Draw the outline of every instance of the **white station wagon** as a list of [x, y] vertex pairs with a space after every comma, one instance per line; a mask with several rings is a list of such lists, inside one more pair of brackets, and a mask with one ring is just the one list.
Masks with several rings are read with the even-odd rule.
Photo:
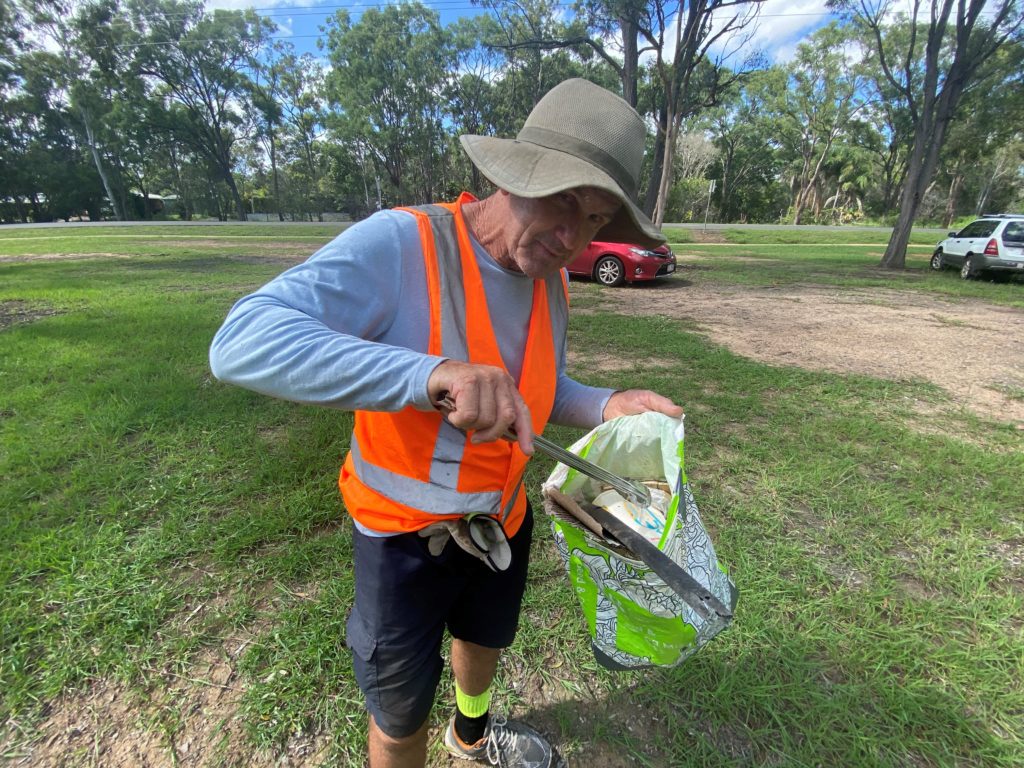
[[961, 279], [974, 279], [986, 273], [997, 274], [1024, 273], [1024, 214], [985, 214], [982, 218], [975, 220], [958, 232], [950, 232], [948, 237], [939, 243], [931, 258], [930, 266], [934, 271], [948, 267], [959, 267]]

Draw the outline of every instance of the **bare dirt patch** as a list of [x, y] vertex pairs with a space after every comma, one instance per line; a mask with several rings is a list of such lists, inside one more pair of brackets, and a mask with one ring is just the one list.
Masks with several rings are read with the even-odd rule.
[[670, 316], [694, 323], [713, 341], [740, 355], [766, 363], [842, 373], [853, 373], [897, 381], [927, 380], [945, 390], [956, 405], [983, 416], [1024, 426], [1024, 402], [1018, 395], [1024, 391], [1024, 311], [973, 300], [946, 300], [910, 291], [853, 289], [803, 285], [778, 288], [729, 287], [691, 283], [678, 277], [658, 284], [600, 292], [600, 307], [628, 314]]
[[0, 301], [0, 331], [18, 325], [32, 322], [42, 318], [63, 314], [62, 310], [22, 300], [13, 299], [11, 300]]
[[268, 259], [285, 261], [291, 264], [301, 263], [321, 247], [319, 242], [311, 240], [306, 244], [296, 244], [294, 240], [275, 241], [271, 240], [237, 239], [189, 238], [187, 239], [161, 239], [157, 241], [160, 247], [188, 249], [208, 248], [222, 250], [229, 248], [239, 255], [232, 257], [243, 261], [250, 257], [254, 262], [264, 261]]
[[718, 230], [690, 230], [690, 235], [694, 243], [727, 243], [728, 241], [724, 233]]
[[[200, 238], [182, 239], [148, 239], [147, 244], [171, 251], [193, 252], [200, 250], [233, 251], [218, 257], [246, 263], [260, 264], [273, 263], [288, 267], [298, 264], [310, 257], [321, 245], [314, 240], [308, 244], [297, 244], [293, 241], [277, 241], [234, 239], [204, 239]], [[0, 263], [49, 262], [56, 261], [76, 261], [102, 259], [134, 260], [138, 258], [136, 254], [94, 251], [38, 253], [0, 256]]]
[[327, 734], [297, 734], [279, 751], [260, 749], [248, 742], [239, 709], [245, 686], [235, 671], [242, 651], [256, 635], [247, 631], [232, 634], [219, 645], [202, 651], [185, 674], [166, 670], [157, 677], [164, 683], [142, 691], [109, 680], [96, 680], [86, 690], [64, 695], [50, 706], [50, 713], [24, 745], [16, 745], [11, 738], [3, 745], [12, 765], [45, 768], [70, 768], [74, 766], [102, 766], [106, 768], [145, 768], [219, 766], [225, 768], [324, 765], [330, 744]]
[[44, 261], [65, 261], [114, 258], [119, 259], [127, 259], [132, 257], [128, 254], [107, 252], [79, 252], [71, 253], [63, 252], [61, 253], [41, 253], [17, 255], [0, 256], [0, 263]]

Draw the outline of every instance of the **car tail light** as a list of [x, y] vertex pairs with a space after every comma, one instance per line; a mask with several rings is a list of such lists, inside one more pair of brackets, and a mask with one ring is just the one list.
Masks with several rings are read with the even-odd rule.
[[998, 244], [996, 239], [992, 237], [987, 244], [984, 251], [984, 255], [989, 256], [999, 256]]

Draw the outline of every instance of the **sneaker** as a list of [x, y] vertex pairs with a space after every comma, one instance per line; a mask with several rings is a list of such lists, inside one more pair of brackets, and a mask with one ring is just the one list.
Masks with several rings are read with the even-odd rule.
[[538, 732], [521, 722], [509, 721], [502, 715], [491, 715], [485, 735], [473, 745], [465, 745], [458, 737], [454, 729], [454, 716], [449, 722], [444, 738], [444, 745], [449, 753], [459, 758], [481, 760], [499, 768], [554, 768], [559, 764], [550, 745]]

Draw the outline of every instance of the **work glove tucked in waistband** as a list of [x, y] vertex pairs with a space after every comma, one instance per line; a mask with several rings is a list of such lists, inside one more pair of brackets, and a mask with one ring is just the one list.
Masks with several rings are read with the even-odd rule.
[[460, 548], [482, 561], [493, 571], [505, 571], [511, 563], [511, 551], [508, 539], [500, 523], [492, 517], [481, 513], [474, 513], [458, 519], [442, 520], [418, 531], [420, 536], [428, 539], [428, 550], [431, 555], [437, 556], [443, 551], [449, 540], [453, 539]]

